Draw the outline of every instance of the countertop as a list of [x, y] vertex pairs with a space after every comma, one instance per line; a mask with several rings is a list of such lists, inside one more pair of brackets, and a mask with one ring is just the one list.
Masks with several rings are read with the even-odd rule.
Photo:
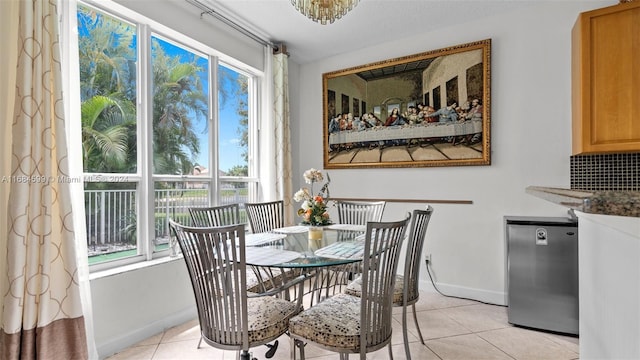
[[640, 217], [640, 191], [591, 191], [567, 189], [548, 187], [530, 186], [526, 188], [526, 192], [530, 194], [548, 201], [576, 210], [586, 213], [595, 214], [621, 216]]

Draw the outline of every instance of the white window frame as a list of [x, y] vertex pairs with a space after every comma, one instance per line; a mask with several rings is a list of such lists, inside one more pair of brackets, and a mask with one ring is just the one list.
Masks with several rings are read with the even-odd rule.
[[[258, 127], [260, 122], [260, 102], [264, 73], [197, 41], [111, 1], [83, 0], [76, 1], [72, 0], [63, 19], [64, 37], [77, 36], [77, 29], [70, 28], [77, 22], [70, 21], [68, 17], [77, 18], [77, 3], [94, 8], [111, 16], [133, 24], [137, 26], [138, 57], [137, 76], [137, 126], [138, 162], [136, 174], [121, 174], [129, 181], [137, 184], [136, 189], [137, 224], [148, 224], [137, 229], [137, 245], [138, 255], [121, 259], [90, 265], [90, 272], [100, 271], [169, 256], [169, 250], [154, 251], [153, 240], [155, 236], [154, 221], [154, 182], [159, 181], [208, 181], [210, 185], [210, 204], [218, 204], [220, 182], [242, 182], [247, 184], [251, 201], [258, 201], [259, 177], [258, 157], [259, 147]], [[208, 179], [187, 175], [154, 175], [152, 167], [153, 155], [152, 98], [149, 96], [152, 92], [151, 49], [151, 36], [156, 36], [209, 58], [209, 102], [208, 117], [210, 153], [209, 169], [218, 169], [218, 105], [217, 71], [220, 64], [248, 77], [248, 101], [249, 157], [248, 161], [249, 177], [219, 176], [218, 171], [210, 171]], [[70, 103], [80, 105], [80, 94], [76, 93]], [[80, 127], [80, 121], [78, 116], [73, 126]], [[77, 45], [77, 39], [68, 43]], [[84, 176], [90, 181], [91, 177]]]

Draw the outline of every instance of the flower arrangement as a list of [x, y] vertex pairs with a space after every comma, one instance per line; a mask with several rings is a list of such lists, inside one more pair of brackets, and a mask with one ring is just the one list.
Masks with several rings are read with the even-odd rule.
[[312, 168], [304, 172], [303, 176], [306, 183], [311, 185], [310, 189], [305, 187], [302, 188], [294, 194], [294, 200], [298, 202], [302, 202], [301, 207], [298, 211], [297, 214], [303, 218], [302, 224], [316, 226], [328, 225], [332, 223], [327, 210], [327, 204], [326, 200], [329, 196], [329, 187], [330, 179], [327, 173], [327, 182], [323, 185], [318, 193], [314, 196], [313, 187], [314, 183], [323, 181], [324, 177], [320, 171]]

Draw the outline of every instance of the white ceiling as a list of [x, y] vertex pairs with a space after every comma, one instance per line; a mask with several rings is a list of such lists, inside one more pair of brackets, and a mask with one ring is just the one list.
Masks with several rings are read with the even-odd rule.
[[543, 0], [363, 0], [350, 12], [332, 24], [322, 25], [309, 19], [297, 11], [289, 0], [199, 0], [215, 10], [262, 37], [276, 43], [286, 43], [291, 60], [301, 64], [313, 62], [326, 57], [381, 43], [389, 42], [400, 37], [406, 37], [422, 32], [428, 32], [438, 28], [449, 27], [498, 13], [515, 10]]

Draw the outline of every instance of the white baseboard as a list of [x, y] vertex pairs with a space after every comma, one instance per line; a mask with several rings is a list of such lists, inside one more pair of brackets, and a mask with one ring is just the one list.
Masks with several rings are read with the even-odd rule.
[[134, 345], [163, 331], [170, 328], [187, 322], [198, 317], [195, 307], [189, 307], [180, 312], [169, 315], [163, 318], [136, 329], [130, 329], [130, 331], [123, 333], [118, 337], [109, 339], [106, 343], [96, 344], [97, 349], [100, 359], [103, 359]]
[[[470, 299], [497, 305], [507, 305], [507, 296], [506, 292], [501, 292], [460, 286], [436, 282], [435, 284], [438, 289], [441, 292], [446, 295]], [[420, 280], [420, 289], [427, 291], [437, 292], [430, 281]]]

